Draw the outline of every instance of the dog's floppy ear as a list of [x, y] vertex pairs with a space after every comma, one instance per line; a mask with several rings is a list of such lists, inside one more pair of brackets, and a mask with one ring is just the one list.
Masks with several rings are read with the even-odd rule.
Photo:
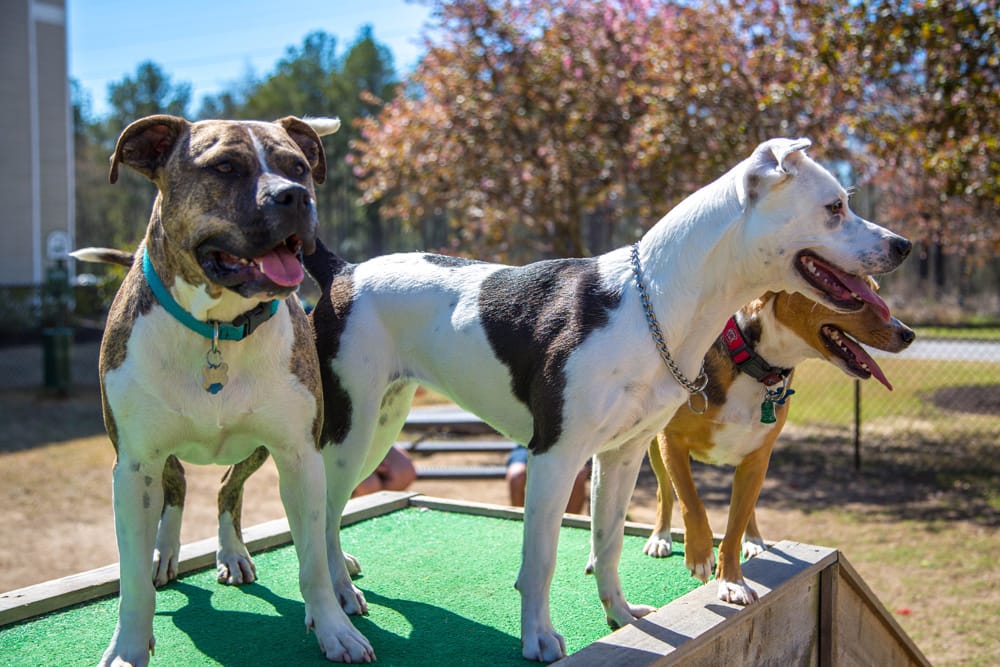
[[324, 149], [320, 137], [337, 131], [341, 125], [339, 119], [314, 118], [305, 120], [292, 116], [275, 120], [275, 123], [283, 127], [291, 139], [299, 146], [310, 165], [314, 182], [319, 185], [325, 181], [326, 173], [326, 161]]
[[759, 145], [753, 152], [744, 175], [743, 188], [749, 201], [755, 201], [768, 189], [797, 173], [799, 163], [805, 156], [803, 151], [811, 145], [811, 141], [805, 138], [795, 139], [778, 138], [769, 140]]
[[119, 138], [112, 156], [109, 177], [110, 183], [115, 184], [118, 179], [118, 164], [123, 163], [152, 180], [156, 170], [165, 163], [180, 136], [186, 131], [190, 124], [186, 119], [168, 115], [153, 115], [135, 121], [125, 128]]

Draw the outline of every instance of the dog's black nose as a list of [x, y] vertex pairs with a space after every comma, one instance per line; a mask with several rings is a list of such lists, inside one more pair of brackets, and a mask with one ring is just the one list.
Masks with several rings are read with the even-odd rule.
[[904, 237], [896, 236], [890, 241], [890, 251], [899, 263], [908, 256], [912, 248], [912, 243]]
[[268, 200], [272, 204], [280, 207], [295, 208], [300, 208], [308, 206], [311, 202], [311, 197], [307, 188], [298, 184], [287, 184], [274, 189], [267, 193]]
[[908, 345], [914, 341], [915, 337], [915, 332], [911, 329], [905, 326], [900, 333], [900, 337], [902, 342]]

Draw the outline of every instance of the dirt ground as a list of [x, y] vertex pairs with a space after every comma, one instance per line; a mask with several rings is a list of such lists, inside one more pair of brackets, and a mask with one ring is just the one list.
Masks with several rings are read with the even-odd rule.
[[[773, 457], [771, 469], [758, 506], [759, 525], [766, 539], [791, 539], [840, 548], [934, 665], [993, 665], [1000, 648], [1000, 566], [998, 562], [1000, 515], [996, 488], [1000, 475], [996, 442], [958, 444], [941, 453], [937, 444], [910, 437], [903, 444], [890, 438], [866, 447], [864, 469], [855, 472], [851, 444], [817, 433], [785, 431]], [[41, 348], [31, 345], [0, 349], [0, 568], [0, 591], [6, 591], [117, 562], [111, 502], [111, 469], [115, 455], [103, 431], [96, 367], [97, 343], [73, 346], [73, 384], [67, 397], [53, 397], [43, 390]], [[181, 538], [185, 543], [215, 535], [215, 496], [224, 467], [186, 465], [189, 492]], [[244, 526], [283, 517], [274, 466], [269, 462], [247, 483]], [[411, 490], [435, 496], [507, 504], [504, 480], [418, 480]], [[698, 466], [695, 475], [715, 531], [723, 531], [732, 470]], [[651, 522], [655, 515], [656, 480], [645, 464], [628, 514], [632, 520]], [[434, 467], [503, 463], [503, 454], [424, 454], [415, 463]], [[675, 513], [674, 526], [682, 527]]]

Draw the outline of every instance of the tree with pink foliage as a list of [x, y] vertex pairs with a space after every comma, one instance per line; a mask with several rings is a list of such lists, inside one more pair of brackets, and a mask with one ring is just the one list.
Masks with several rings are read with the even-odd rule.
[[[907, 233], [938, 233], [946, 221], [960, 238], [997, 238], [974, 221], [995, 218], [1000, 167], [996, 142], [997, 53], [994, 16], [965, 7], [958, 19], [936, 5], [901, 1], [851, 3], [843, 7], [824, 2], [785, 3], [760, 0], [712, 0], [684, 4], [652, 0], [459, 0], [434, 3], [433, 23], [427, 31], [428, 52], [408, 83], [412, 93], [384, 106], [378, 117], [363, 121], [353, 160], [367, 202], [381, 202], [384, 212], [415, 226], [438, 220], [450, 225], [445, 250], [511, 261], [591, 254], [636, 238], [675, 203], [747, 155], [758, 142], [771, 136], [808, 136], [815, 142], [814, 154], [831, 164], [845, 158], [892, 193], [894, 226]], [[952, 198], [946, 207], [928, 208], [930, 191]], [[962, 211], [961, 225], [940, 215], [944, 211]], [[955, 50], [955, 43], [977, 48], [973, 56]], [[918, 226], [907, 212], [923, 212]]]

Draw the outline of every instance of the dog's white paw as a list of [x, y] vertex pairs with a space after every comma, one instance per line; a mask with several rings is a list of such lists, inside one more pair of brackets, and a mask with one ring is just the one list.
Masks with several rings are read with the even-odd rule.
[[239, 549], [220, 549], [217, 553], [217, 579], [219, 583], [230, 585], [252, 584], [257, 578], [255, 564], [246, 548], [241, 544]]
[[152, 568], [154, 586], [159, 587], [166, 585], [170, 581], [176, 579], [178, 573], [179, 551], [179, 544], [178, 548], [170, 547], [159, 548], [154, 549]]
[[362, 570], [360, 563], [355, 557], [348, 553], [344, 553], [345, 563], [349, 576], [354, 577], [361, 574]]
[[710, 556], [706, 559], [690, 561], [685, 562], [692, 576], [698, 579], [703, 583], [707, 583], [714, 573], [716, 565], [714, 553], [713, 551]]
[[643, 548], [643, 552], [648, 555], [655, 558], [664, 558], [670, 556], [672, 552], [672, 542], [669, 532], [665, 533], [654, 532], [648, 539]]
[[565, 639], [553, 629], [549, 629], [532, 632], [524, 632], [522, 638], [522, 654], [525, 659], [543, 662], [553, 662], [566, 656]]
[[307, 606], [306, 623], [307, 632], [313, 629], [316, 633], [320, 648], [327, 660], [338, 662], [353, 663], [368, 663], [376, 661], [374, 651], [367, 639], [345, 618], [343, 622], [328, 621], [323, 623], [317, 623], [315, 619], [310, 613]]
[[747, 559], [755, 557], [766, 550], [766, 546], [762, 538], [752, 538], [744, 537], [742, 544], [742, 556]]
[[617, 629], [632, 622], [638, 618], [642, 617], [656, 610], [655, 607], [647, 605], [633, 605], [623, 601], [624, 605], [619, 608], [606, 610], [606, 620], [609, 626], [613, 629]]
[[147, 667], [150, 660], [150, 654], [154, 652], [155, 638], [151, 635], [147, 641], [132, 641], [121, 636], [119, 627], [115, 632], [111, 642], [100, 660], [99, 667]]
[[742, 605], [749, 605], [759, 601], [759, 596], [743, 579], [735, 581], [730, 581], [722, 580], [719, 582], [718, 595], [719, 599], [725, 602]]

